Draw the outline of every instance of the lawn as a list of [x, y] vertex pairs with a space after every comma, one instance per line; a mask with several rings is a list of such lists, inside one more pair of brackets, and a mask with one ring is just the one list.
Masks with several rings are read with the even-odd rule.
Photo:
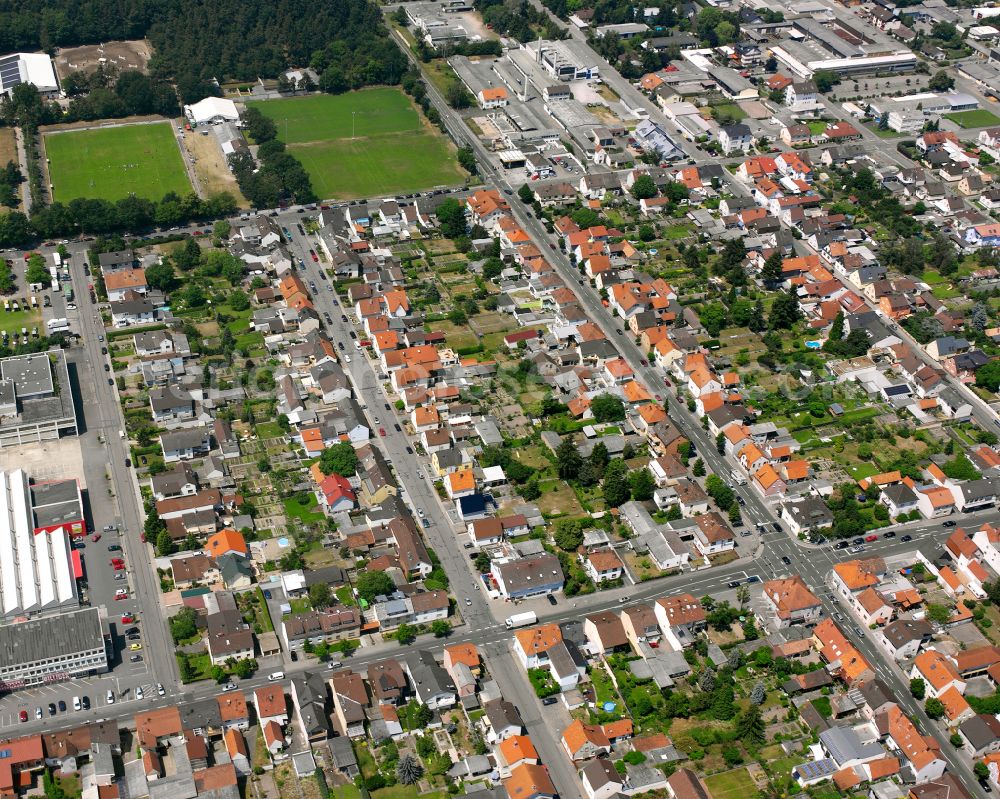
[[50, 133], [44, 136], [45, 154], [48, 159], [54, 199], [63, 202], [82, 197], [115, 201], [131, 195], [158, 200], [170, 191], [185, 196], [191, 189], [178, 146], [169, 122], [152, 123]]
[[6, 331], [12, 335], [21, 333], [22, 329], [26, 328], [29, 334], [34, 327], [38, 327], [40, 336], [45, 334], [41, 329], [42, 318], [41, 309], [27, 309], [29, 310], [11, 311], [5, 312], [0, 308], [0, 330]]
[[411, 100], [398, 89], [378, 88], [337, 95], [322, 95], [247, 103], [273, 119], [277, 126], [279, 138], [289, 146], [289, 151], [299, 159], [309, 174], [316, 194], [324, 198], [339, 199], [393, 194], [464, 182], [465, 174], [458, 164], [452, 146], [447, 139], [423, 120]]
[[278, 422], [263, 422], [256, 425], [256, 432], [259, 438], [269, 439], [270, 438], [276, 438], [285, 434]]
[[876, 475], [880, 472], [877, 467], [869, 463], [858, 463], [860, 464], [847, 466], [846, 469], [853, 479], [859, 480]]
[[944, 115], [946, 119], [954, 122], [963, 128], [969, 128], [990, 127], [1000, 124], [1000, 118], [990, 111], [983, 109], [972, 110], [959, 112]]
[[704, 781], [714, 799], [743, 799], [748, 796], [756, 795], [757, 791], [755, 784], [745, 768], [740, 768], [706, 777]]
[[320, 511], [314, 511], [313, 508], [319, 507], [312, 494], [308, 494], [308, 499], [306, 503], [300, 503], [297, 497], [292, 497], [285, 499], [283, 503], [286, 514], [288, 517], [297, 519], [304, 524], [311, 524], [321, 522], [326, 516]]
[[811, 120], [806, 122], [806, 123], [809, 128], [812, 135], [817, 135], [823, 133], [828, 126], [828, 122], [820, 120]]

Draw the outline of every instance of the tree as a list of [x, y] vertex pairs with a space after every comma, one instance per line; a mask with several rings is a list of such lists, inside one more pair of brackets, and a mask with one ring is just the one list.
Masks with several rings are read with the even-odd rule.
[[518, 195], [522, 202], [526, 204], [532, 203], [534, 199], [534, 193], [531, 187], [528, 183], [524, 183], [518, 190]]
[[930, 719], [935, 720], [943, 717], [945, 710], [943, 703], [938, 699], [933, 697], [926, 700], [924, 707], [925, 711]]
[[929, 620], [934, 623], [940, 625], [947, 623], [951, 616], [951, 611], [946, 605], [934, 603], [928, 603], [927, 608], [926, 615]]
[[164, 529], [158, 535], [156, 539], [155, 545], [158, 555], [162, 557], [172, 554], [175, 550], [174, 543], [168, 530]]
[[197, 266], [201, 260], [202, 252], [197, 240], [189, 237], [186, 241], [172, 252], [172, 258], [175, 264], [182, 270], [190, 270]]
[[762, 705], [766, 698], [766, 690], [764, 684], [758, 680], [754, 685], [750, 695], [750, 701], [752, 705]]
[[703, 306], [698, 313], [699, 320], [706, 330], [711, 336], [718, 336], [723, 327], [728, 323], [728, 313], [726, 308], [722, 303], [716, 302], [712, 302]]
[[752, 703], [737, 719], [736, 727], [738, 739], [754, 747], [759, 747], [766, 742], [765, 728], [759, 706], [760, 703]]
[[152, 265], [145, 270], [147, 284], [152, 288], [165, 292], [169, 292], [173, 290], [177, 287], [178, 283], [173, 267], [169, 260], [163, 259], [160, 263]]
[[403, 646], [407, 646], [415, 641], [417, 637], [417, 629], [412, 625], [404, 623], [399, 626], [396, 631], [396, 640]]
[[445, 619], [439, 619], [432, 622], [430, 629], [435, 638], [444, 638], [449, 636], [452, 632], [452, 627]]
[[701, 690], [706, 693], [710, 693], [714, 690], [716, 683], [716, 677], [715, 673], [711, 668], [706, 666], [699, 675], [698, 681], [698, 685]]
[[456, 238], [466, 234], [466, 225], [465, 210], [456, 199], [450, 197], [441, 203], [436, 212], [438, 218], [440, 231], [446, 238]]
[[332, 597], [329, 584], [323, 583], [317, 583], [309, 587], [309, 597], [311, 605], [315, 609], [323, 609], [330, 606]]
[[697, 458], [692, 467], [692, 475], [696, 477], [700, 477], [705, 475], [706, 473], [704, 462], [701, 458]]
[[647, 174], [643, 174], [636, 178], [631, 189], [633, 197], [638, 200], [654, 198], [657, 194], [657, 190], [655, 182], [651, 176]]
[[358, 462], [357, 455], [352, 445], [345, 441], [331, 446], [323, 450], [319, 461], [320, 471], [328, 475], [335, 474], [345, 477], [350, 477], [355, 474]]
[[817, 88], [817, 91], [824, 94], [830, 91], [836, 85], [840, 82], [840, 76], [835, 72], [831, 70], [817, 70], [813, 76], [813, 81]]
[[579, 453], [576, 446], [571, 438], [568, 436], [562, 439], [556, 450], [556, 463], [558, 476], [563, 479], [571, 479], [575, 477], [582, 463], [582, 458]]
[[395, 585], [390, 577], [383, 572], [375, 571], [365, 571], [357, 578], [356, 588], [359, 596], [366, 600], [370, 604], [377, 596], [384, 595], [388, 595], [394, 592]]
[[224, 682], [228, 679], [228, 674], [224, 668], [220, 665], [216, 665], [212, 667], [210, 674], [211, 678], [220, 684]]
[[952, 746], [957, 749], [962, 747], [964, 744], [964, 740], [962, 736], [956, 732], [951, 735], [949, 739]]
[[606, 505], [611, 508], [618, 507], [628, 501], [631, 495], [631, 489], [628, 478], [629, 472], [627, 464], [621, 458], [610, 461], [606, 469], [602, 485], [602, 490]]
[[960, 453], [955, 457], [948, 461], [941, 467], [946, 476], [954, 480], [965, 481], [978, 479], [980, 475], [978, 471], [969, 459], [964, 453]]
[[772, 330], [784, 330], [789, 329], [802, 318], [797, 296], [791, 292], [780, 292], [772, 304], [770, 315], [768, 320], [769, 326]]
[[252, 658], [244, 658], [237, 661], [233, 670], [235, 675], [242, 679], [248, 679], [258, 670], [258, 664], [256, 660]]
[[492, 560], [488, 554], [484, 552], [479, 552], [476, 556], [474, 563], [475, 568], [478, 573], [485, 573], [491, 569]]
[[604, 423], [623, 420], [625, 417], [625, 410], [624, 405], [621, 399], [611, 394], [600, 394], [591, 400], [590, 409], [596, 422]]
[[645, 468], [641, 468], [634, 471], [629, 474], [629, 484], [631, 491], [632, 499], [638, 502], [642, 502], [652, 499], [656, 486], [655, 480], [649, 470]]
[[197, 615], [195, 609], [188, 607], [184, 607], [169, 619], [169, 627], [172, 638], [175, 644], [179, 644], [183, 641], [191, 640], [197, 633]]
[[575, 551], [583, 542], [583, 532], [581, 524], [576, 520], [560, 520], [556, 525], [556, 529], [553, 538], [556, 544], [565, 551], [570, 552]]
[[48, 285], [50, 281], [50, 275], [44, 259], [41, 255], [34, 254], [28, 259], [25, 277], [26, 281], [30, 284], [43, 284]]
[[981, 760], [974, 762], [973, 771], [978, 780], [987, 780], [990, 776], [990, 772], [989, 768], [985, 762]]
[[396, 768], [396, 776], [398, 781], [404, 785], [414, 785], [419, 781], [423, 774], [423, 767], [412, 755], [406, 754], [399, 761]]
[[590, 464], [594, 467], [596, 473], [599, 479], [603, 477], [604, 471], [610, 459], [607, 447], [604, 443], [599, 441], [594, 447], [591, 452], [589, 460]]
[[976, 385], [989, 391], [995, 393], [1000, 391], [1000, 359], [994, 358], [979, 368], [976, 372]]
[[178, 653], [179, 672], [182, 683], [192, 682], [196, 676], [196, 671], [193, 665], [190, 661], [189, 655], [185, 652]]
[[928, 90], [936, 92], [945, 92], [951, 90], [955, 84], [954, 79], [948, 71], [941, 69], [934, 74], [928, 82], [927, 86]]

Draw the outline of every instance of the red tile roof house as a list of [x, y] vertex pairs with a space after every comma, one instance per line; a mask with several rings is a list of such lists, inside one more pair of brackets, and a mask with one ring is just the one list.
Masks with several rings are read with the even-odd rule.
[[346, 478], [336, 474], [327, 476], [319, 486], [319, 497], [323, 506], [329, 514], [353, 509], [356, 500], [355, 495], [350, 483]]
[[692, 595], [687, 593], [676, 596], [657, 599], [654, 607], [654, 611], [664, 637], [676, 652], [693, 644], [697, 633], [706, 626], [706, 613], [700, 602]]

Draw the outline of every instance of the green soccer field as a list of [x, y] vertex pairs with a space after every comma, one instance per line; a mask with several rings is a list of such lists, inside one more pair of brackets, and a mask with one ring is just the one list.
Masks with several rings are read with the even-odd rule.
[[169, 122], [152, 123], [50, 133], [44, 136], [45, 155], [49, 160], [50, 180], [53, 185], [53, 199], [64, 203], [81, 197], [114, 201], [132, 195], [159, 201], [169, 191], [184, 196], [192, 190], [185, 170], [180, 151]]
[[320, 95], [248, 103], [275, 121], [279, 139], [287, 144], [290, 152], [300, 160], [309, 175], [316, 194], [325, 199], [344, 199], [410, 192], [442, 185], [452, 185], [463, 182], [466, 173], [458, 165], [453, 148], [444, 136], [424, 122], [411, 100], [399, 89], [377, 88], [337, 95]]

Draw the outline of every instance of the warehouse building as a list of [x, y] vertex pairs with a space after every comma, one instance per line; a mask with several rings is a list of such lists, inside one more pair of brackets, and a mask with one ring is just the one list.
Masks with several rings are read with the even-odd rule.
[[40, 684], [56, 682], [106, 672], [109, 668], [104, 628], [99, 609], [87, 608], [70, 613], [35, 619], [17, 624], [0, 625], [0, 691], [13, 691]]
[[62, 481], [29, 486], [27, 476], [21, 469], [10, 472], [0, 472], [0, 618], [8, 619], [28, 614], [63, 610], [77, 607], [79, 603], [70, 539], [85, 532], [79, 489], [75, 481]]

